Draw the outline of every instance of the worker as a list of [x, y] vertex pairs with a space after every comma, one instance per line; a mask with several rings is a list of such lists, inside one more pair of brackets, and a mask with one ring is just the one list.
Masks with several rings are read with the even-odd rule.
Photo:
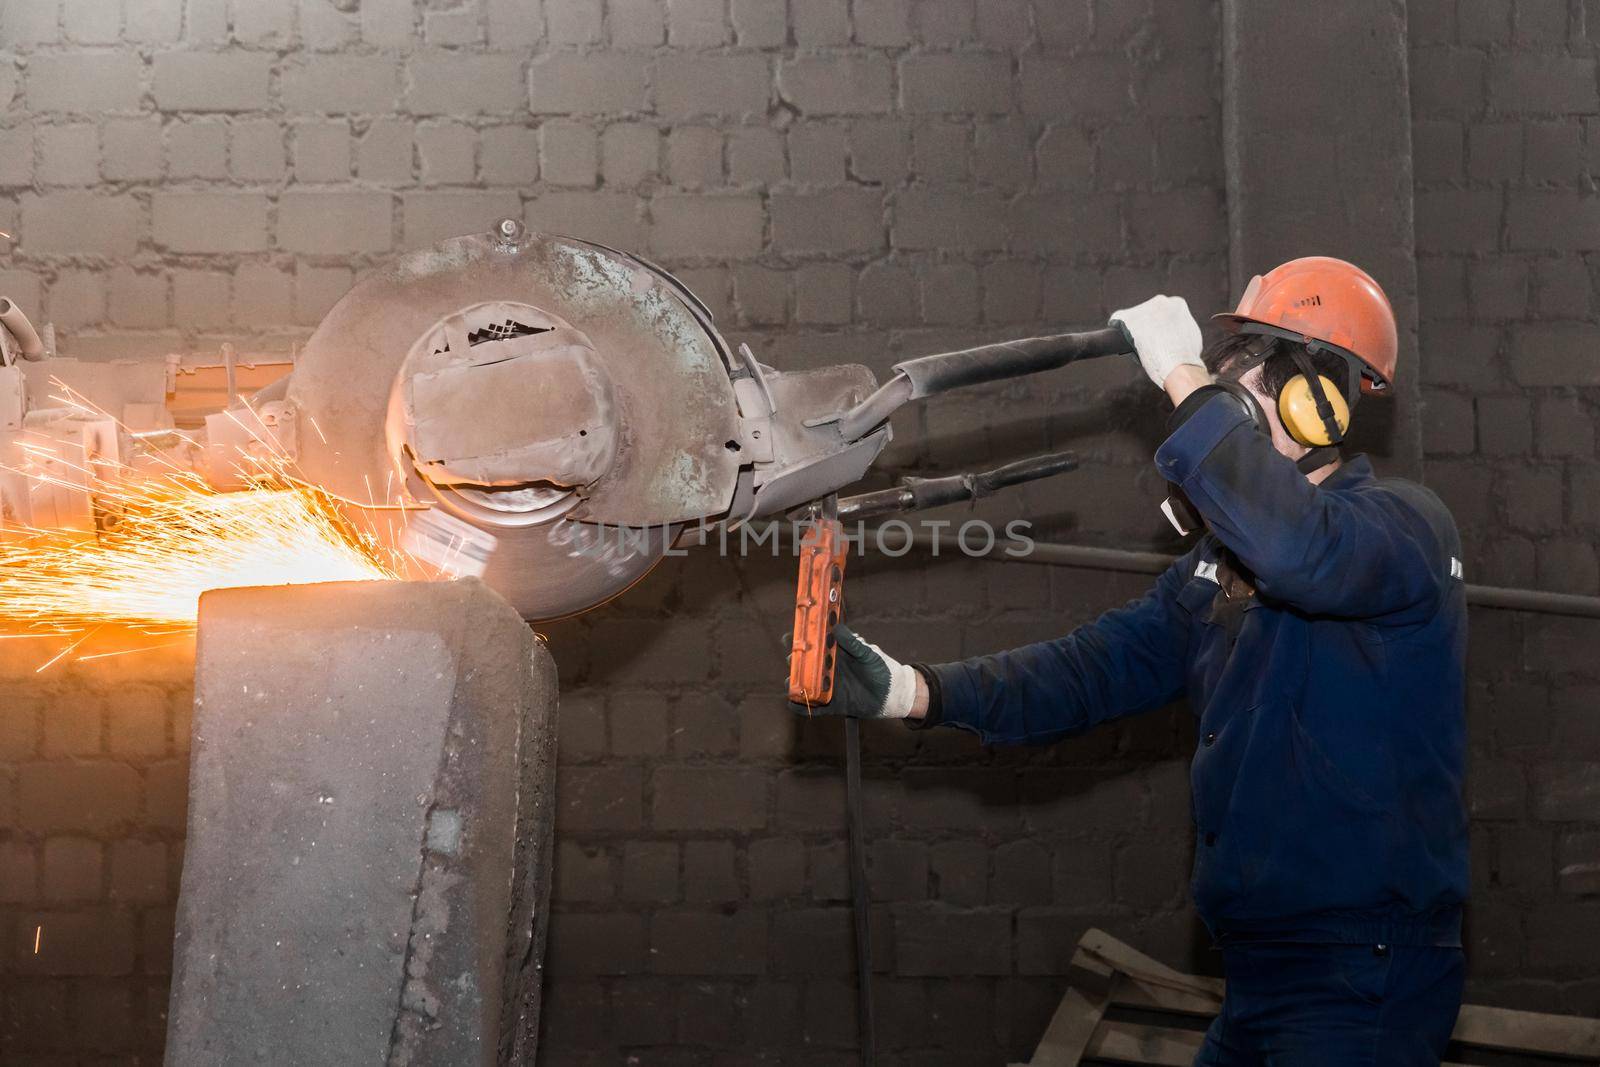
[[1291, 261], [1252, 281], [1233, 313], [1216, 316], [1224, 336], [1202, 353], [1201, 331], [1181, 297], [1160, 296], [1115, 314], [1148, 376], [1175, 405], [1155, 466], [1174, 489], [1168, 515], [1204, 526], [1204, 535], [1140, 598], [1054, 640], [947, 664], [903, 664], [843, 626], [837, 628], [839, 676], [831, 703], [795, 711], [906, 720], [916, 728], [943, 726], [972, 731], [987, 745], [1047, 743], [1187, 697], [1198, 722], [1191, 794], [1196, 837], [1192, 898], [1222, 954], [1227, 994], [1194, 1062], [1198, 1065], [1438, 1064], [1455, 1022], [1464, 978], [1460, 912], [1467, 894], [1468, 838], [1463, 796], [1465, 605], [1458, 532], [1445, 506], [1420, 484], [1377, 476], [1365, 455], [1342, 456], [1340, 446], [1359, 397], [1389, 394], [1397, 360], [1397, 331], [1389, 302], [1370, 275], [1339, 259], [1312, 257]]

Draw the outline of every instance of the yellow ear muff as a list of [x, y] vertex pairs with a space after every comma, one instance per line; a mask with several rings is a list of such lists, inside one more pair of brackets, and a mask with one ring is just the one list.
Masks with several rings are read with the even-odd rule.
[[[1316, 400], [1307, 377], [1302, 373], [1291, 379], [1280, 392], [1278, 400], [1279, 415], [1285, 429], [1294, 440], [1309, 447], [1321, 447], [1333, 443], [1323, 420], [1317, 410]], [[1350, 423], [1350, 410], [1345, 398], [1328, 377], [1319, 376], [1323, 393], [1333, 409], [1335, 420], [1342, 434], [1348, 430]]]

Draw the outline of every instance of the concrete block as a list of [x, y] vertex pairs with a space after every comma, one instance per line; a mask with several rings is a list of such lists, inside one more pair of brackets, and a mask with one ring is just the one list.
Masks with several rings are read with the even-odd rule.
[[39, 865], [34, 845], [25, 842], [8, 840], [0, 843], [0, 869], [7, 871], [7, 877], [0, 881], [0, 904], [14, 904], [32, 901], [36, 897]]
[[[77, 831], [100, 834], [124, 826], [138, 810], [139, 773], [125, 764], [97, 761], [22, 764], [17, 771], [17, 793], [21, 829], [34, 832]], [[83, 797], [96, 797], [95, 805], [84, 805]]]
[[595, 43], [602, 35], [602, 8], [591, 0], [545, 0], [546, 31], [551, 43], [566, 45], [579, 45]]
[[157, 53], [153, 62], [153, 91], [157, 106], [165, 110], [236, 112], [263, 109], [270, 105], [269, 78], [273, 56], [267, 53], [249, 52], [210, 53], [196, 52]]
[[297, 268], [294, 285], [294, 323], [314, 327], [350, 288], [354, 279], [353, 272], [347, 267], [313, 267], [302, 264]]
[[280, 197], [277, 244], [290, 251], [323, 254], [333, 254], [387, 251], [392, 245], [392, 196], [378, 192], [326, 192], [292, 191]]
[[874, 189], [841, 188], [817, 193], [775, 193], [770, 199], [774, 244], [779, 250], [789, 252], [838, 252], [875, 250], [886, 246], [886, 232], [882, 192]]
[[743, 47], [772, 48], [785, 46], [788, 39], [788, 23], [785, 0], [730, 0], [730, 17], [737, 43]]
[[527, 202], [524, 220], [530, 229], [542, 232], [574, 235], [613, 247], [625, 249], [644, 247], [646, 236], [639, 199], [630, 194], [616, 192], [575, 190], [547, 192]]
[[[635, 123], [619, 123], [607, 126], [601, 140], [602, 170], [606, 186], [621, 188], [632, 188], [657, 175], [660, 166], [662, 137], [657, 127]], [[780, 174], [782, 169], [781, 141], [778, 148], [778, 163]]]
[[[898, 47], [911, 43], [911, 31], [910, 0], [857, 0], [855, 6], [855, 40], [860, 44], [879, 47]], [[1047, 7], [1056, 6], [1052, 1]]]
[[276, 182], [282, 180], [286, 172], [286, 165], [284, 141], [285, 135], [283, 124], [275, 118], [235, 122], [230, 125], [229, 162], [230, 173], [236, 180], [247, 181]]
[[[906, 190], [897, 197], [894, 208], [893, 243], [897, 248], [929, 250], [957, 247], [986, 250], [999, 250], [1006, 244], [1006, 203], [996, 194], [977, 194], [947, 186]], [[1080, 234], [1065, 232], [1052, 236], [1033, 230], [1024, 230], [1037, 238], [1074, 242], [1078, 253], [1085, 251]], [[1051, 203], [1063, 205], [1060, 210], [1070, 212], [1072, 205], [1061, 198], [1051, 197]], [[1012, 206], [1014, 210], [1021, 210], [1030, 202], [1026, 198]]]
[[513, 55], [437, 52], [414, 56], [409, 61], [409, 87], [404, 98], [407, 108], [415, 114], [440, 114], [463, 117], [476, 113], [503, 113], [517, 110], [524, 102], [524, 63], [520, 56]]
[[[133, 916], [125, 910], [110, 911], [99, 908], [85, 911], [25, 912], [16, 914], [13, 974], [25, 976], [105, 976], [128, 975], [133, 971], [137, 941]], [[36, 932], [40, 943], [39, 952], [32, 951]]]
[[105, 179], [133, 181], [157, 179], [161, 176], [163, 163], [162, 124], [158, 117], [106, 120], [101, 129], [101, 147], [103, 155], [100, 172]]
[[512, 609], [475, 579], [451, 583], [372, 583], [217, 591], [202, 598], [197, 653], [191, 808], [178, 918], [167, 1054], [168, 1065], [260, 1062], [483, 1064], [533, 1062], [551, 849], [556, 683], [552, 659]]
[[27, 80], [27, 105], [30, 110], [92, 113], [133, 110], [139, 106], [143, 65], [135, 53], [128, 51], [107, 53], [60, 53], [36, 56], [30, 59]]
[[1500, 111], [1547, 114], [1592, 114], [1600, 110], [1600, 98], [1597, 94], [1596, 59], [1541, 55], [1530, 52], [1495, 56], [1490, 67], [1489, 88], [1491, 106]]
[[329, 114], [352, 113], [382, 113], [392, 110], [397, 98], [400, 72], [398, 63], [392, 57], [348, 55], [308, 55], [300, 62], [286, 68], [281, 74], [280, 93], [283, 105], [287, 110]]
[[651, 246], [655, 253], [666, 257], [727, 256], [753, 255], [761, 250], [764, 227], [764, 214], [760, 198], [743, 195], [667, 195], [655, 197], [651, 202], [652, 229]]
[[495, 191], [451, 191], [407, 193], [403, 195], [402, 216], [402, 231], [405, 248], [425, 247], [448, 237], [488, 231], [499, 219], [506, 217], [520, 217], [523, 204], [517, 192], [510, 190]]
[[608, 6], [610, 26], [610, 43], [616, 48], [654, 48], [665, 42], [666, 22], [662, 0], [611, 0]]
[[430, 47], [455, 47], [481, 44], [484, 37], [484, 29], [478, 11], [473, 7], [424, 12], [424, 39]]
[[103, 848], [99, 842], [77, 837], [52, 837], [45, 842], [43, 850], [42, 887], [44, 899], [53, 902], [65, 902], [100, 899], [103, 895]]
[[668, 42], [672, 47], [687, 48], [714, 48], [726, 43], [729, 36], [725, 0], [667, 0], [668, 28]]
[[349, 125], [343, 121], [310, 121], [293, 124], [290, 138], [294, 178], [300, 183], [341, 182], [349, 180], [352, 164], [352, 140]]
[[656, 69], [656, 110], [664, 116], [679, 119], [708, 115], [726, 116], [731, 118], [765, 116], [769, 101], [772, 78], [768, 58], [757, 54], [709, 55], [698, 54], [666, 54], [658, 61]]
[[658, 973], [685, 975], [746, 975], [763, 973], [766, 967], [767, 929], [765, 909], [744, 908], [725, 913], [678, 911], [659, 911], [651, 918], [650, 955], [652, 969]]
[[534, 58], [529, 65], [528, 105], [535, 114], [600, 114], [639, 111], [646, 106], [649, 68], [639, 57], [620, 53], [601, 52], [578, 55], [567, 53], [545, 53]]
[[54, 192], [40, 197], [22, 196], [22, 248], [34, 254], [79, 253], [95, 256], [130, 256], [138, 246], [142, 220], [138, 202], [132, 197], [108, 197], [90, 192]]
[[[115, 325], [138, 328], [159, 328], [168, 323], [168, 280], [164, 272], [140, 272], [127, 267], [117, 267], [110, 274], [108, 292], [108, 309], [111, 320]], [[136, 709], [132, 719], [120, 722], [123, 730], [131, 729], [139, 717]], [[164, 717], [164, 706], [160, 712]]]
[[[975, 35], [974, 5], [964, 0], [923, 0], [914, 11], [913, 28], [918, 40], [923, 44], [935, 47], [955, 47], [971, 41]], [[1103, 20], [1121, 8], [1109, 5], [1102, 15]]]
[[396, 119], [380, 119], [372, 122], [360, 140], [356, 155], [357, 174], [362, 180], [390, 185], [406, 184], [411, 181], [413, 170], [413, 125], [408, 121]]
[[486, 184], [524, 187], [531, 186], [538, 178], [538, 131], [530, 127], [515, 125], [487, 127], [479, 133], [478, 164], [478, 175]]
[[668, 841], [633, 841], [624, 844], [620, 895], [624, 900], [669, 903], [677, 900], [679, 893], [680, 852], [678, 844]]
[[34, 139], [34, 128], [31, 124], [0, 130], [0, 186], [19, 188], [30, 187], [33, 183], [35, 156]]
[[1486, 57], [1481, 51], [1442, 46], [1416, 48], [1410, 55], [1411, 90], [1413, 107], [1417, 115], [1427, 117], [1476, 115], [1486, 103]]
[[778, 83], [781, 96], [805, 113], [819, 115], [876, 113], [890, 110], [893, 104], [892, 83], [893, 69], [885, 56], [868, 54], [833, 58], [798, 58], [785, 61], [779, 68]]
[[98, 181], [100, 152], [98, 134], [94, 126], [87, 124], [70, 124], [59, 126], [45, 126], [38, 129], [38, 158], [35, 172], [40, 184], [76, 186], [91, 185]]
[[247, 45], [287, 45], [293, 30], [295, 7], [293, 0], [251, 0], [251, 2], [237, 5], [233, 13], [233, 35], [236, 40]]
[[557, 976], [580, 975], [615, 975], [637, 973], [645, 970], [646, 947], [644, 916], [623, 912], [580, 914], [564, 913], [553, 916], [550, 924], [549, 971]]
[[124, 11], [124, 35], [131, 41], [147, 44], [172, 44], [181, 37], [184, 0], [126, 0]]
[[767, 825], [767, 775], [759, 770], [717, 767], [661, 767], [652, 776], [653, 798], [652, 812], [653, 824], [658, 830], [751, 830]]
[[905, 976], [1002, 975], [1012, 973], [1012, 911], [1007, 908], [958, 909], [939, 905], [895, 905], [893, 931], [898, 973]]
[[242, 252], [264, 250], [267, 246], [267, 222], [268, 200], [264, 194], [213, 192], [157, 192], [152, 197], [152, 237], [157, 245], [179, 252]]
[[0, 38], [9, 50], [57, 41], [60, 36], [57, 0], [8, 0], [7, 4], [0, 8]]
[[599, 171], [599, 140], [593, 127], [583, 123], [556, 120], [545, 123], [539, 130], [540, 148], [540, 171], [546, 183], [551, 185], [590, 188], [595, 186]]
[[541, 40], [544, 30], [542, 6], [529, 0], [487, 0], [487, 21], [489, 47], [504, 49], [523, 49], [536, 44]]
[[175, 178], [195, 178], [219, 180], [227, 177], [228, 154], [227, 143], [228, 129], [222, 122], [210, 119], [171, 122], [165, 132], [168, 176]]
[[[985, 114], [1009, 111], [1012, 99], [1010, 58], [996, 55], [958, 53], [912, 54], [902, 60], [900, 68], [902, 105], [908, 112], [963, 113]], [[1061, 98], [1056, 97], [1051, 106], [1052, 113], [1060, 112]]]

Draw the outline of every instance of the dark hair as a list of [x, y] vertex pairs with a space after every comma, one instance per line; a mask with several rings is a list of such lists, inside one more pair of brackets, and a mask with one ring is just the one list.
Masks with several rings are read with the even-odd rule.
[[1202, 352], [1202, 360], [1208, 371], [1215, 375], [1223, 374], [1236, 362], [1248, 356], [1263, 344], [1271, 344], [1271, 353], [1263, 363], [1261, 385], [1262, 393], [1275, 398], [1286, 383], [1301, 372], [1290, 352], [1296, 349], [1308, 356], [1318, 373], [1328, 378], [1340, 392], [1348, 395], [1348, 364], [1342, 356], [1326, 351], [1307, 353], [1304, 345], [1285, 339], [1243, 333], [1225, 335]]

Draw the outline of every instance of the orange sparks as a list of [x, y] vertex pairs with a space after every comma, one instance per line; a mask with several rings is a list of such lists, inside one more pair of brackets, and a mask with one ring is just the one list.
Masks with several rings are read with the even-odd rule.
[[23, 625], [31, 631], [79, 638], [63, 655], [103, 624], [127, 625], [153, 632], [180, 632], [194, 627], [199, 596], [208, 589], [337, 581], [390, 579], [398, 576], [396, 564], [375, 540], [346, 523], [333, 499], [312, 488], [278, 480], [236, 492], [216, 492], [197, 475], [177, 471], [156, 475], [124, 473], [128, 477], [96, 481], [91, 488], [104, 524], [96, 534], [59, 530], [8, 531], [0, 539], [0, 622]]

